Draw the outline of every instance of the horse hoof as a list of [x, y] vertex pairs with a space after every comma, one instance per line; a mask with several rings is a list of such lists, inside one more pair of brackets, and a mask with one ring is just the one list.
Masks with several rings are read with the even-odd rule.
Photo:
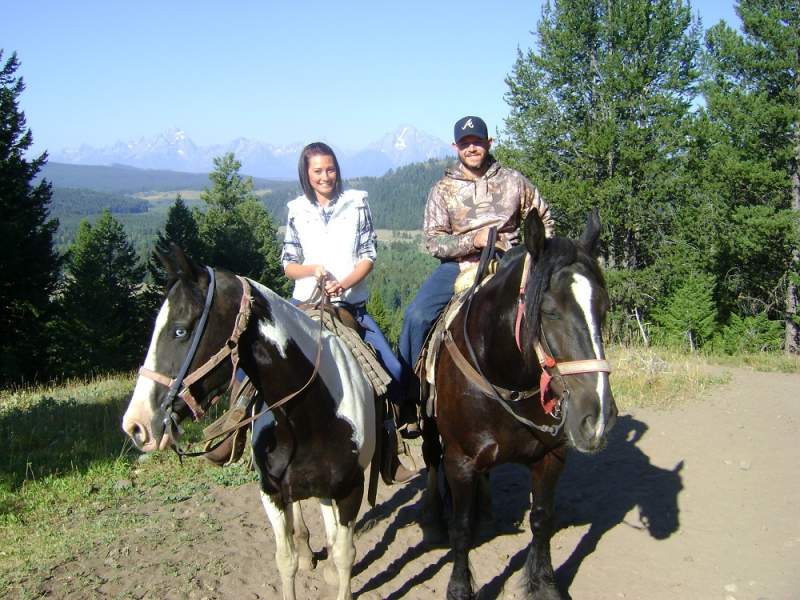
[[452, 590], [448, 588], [446, 600], [476, 600], [476, 595], [472, 591], [462, 590]]
[[530, 594], [529, 597], [533, 600], [564, 600], [564, 598], [558, 590], [553, 584], [544, 584], [540, 586], [531, 586]]

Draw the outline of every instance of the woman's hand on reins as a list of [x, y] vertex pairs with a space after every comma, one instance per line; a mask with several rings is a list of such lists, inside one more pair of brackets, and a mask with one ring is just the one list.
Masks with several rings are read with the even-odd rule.
[[332, 277], [329, 277], [325, 282], [325, 293], [331, 297], [339, 296], [346, 290], [339, 281]]

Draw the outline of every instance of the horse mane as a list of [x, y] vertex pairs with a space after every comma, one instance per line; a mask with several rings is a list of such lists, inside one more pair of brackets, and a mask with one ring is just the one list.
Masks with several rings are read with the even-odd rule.
[[[541, 306], [544, 295], [549, 286], [550, 280], [554, 272], [578, 260], [579, 255], [587, 256], [580, 250], [577, 242], [566, 237], [553, 237], [545, 240], [542, 253], [539, 257], [533, 259], [532, 272], [527, 281], [525, 291], [525, 316], [527, 335], [532, 339], [538, 339], [541, 326]], [[592, 262], [587, 257], [585, 262]]]

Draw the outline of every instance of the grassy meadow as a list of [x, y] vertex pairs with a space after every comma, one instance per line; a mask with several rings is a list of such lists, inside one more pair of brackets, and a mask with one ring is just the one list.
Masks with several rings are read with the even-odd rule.
[[[137, 508], [146, 503], [176, 504], [188, 498], [202, 498], [217, 486], [240, 486], [255, 479], [254, 473], [237, 464], [220, 470], [200, 459], [187, 459], [181, 464], [171, 452], [140, 457], [123, 435], [119, 425], [135, 380], [133, 374], [66, 383], [52, 387], [0, 390], [0, 434], [6, 451], [0, 457], [0, 589], [11, 590], [20, 598], [36, 597], [32, 583], [47, 577], [48, 571], [81, 553], [99, 551], [124, 530], [146, 528], [146, 516]], [[621, 412], [640, 406], [668, 409], [697, 398], [705, 390], [726, 380], [718, 360], [644, 348], [628, 349], [614, 346], [608, 354], [615, 370], [611, 379]], [[772, 355], [730, 358], [727, 367], [751, 366], [764, 370], [800, 372], [800, 360]], [[187, 424], [187, 440], [199, 439], [201, 425]]]

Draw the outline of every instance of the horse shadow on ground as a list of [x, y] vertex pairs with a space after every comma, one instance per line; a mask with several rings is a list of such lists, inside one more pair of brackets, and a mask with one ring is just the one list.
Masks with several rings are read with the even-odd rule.
[[[589, 528], [569, 556], [556, 570], [557, 585], [564, 596], [569, 598], [569, 589], [584, 560], [594, 552], [605, 533], [621, 524], [640, 530], [659, 540], [668, 538], [679, 529], [678, 498], [683, 485], [680, 473], [685, 463], [681, 459], [673, 469], [665, 469], [652, 464], [649, 457], [637, 445], [648, 430], [648, 425], [629, 415], [619, 416], [615, 426], [610, 433], [607, 448], [596, 456], [570, 452], [556, 492], [556, 530], [589, 524]], [[530, 504], [529, 470], [518, 465], [506, 465], [506, 475], [497, 483], [492, 481], [493, 511], [497, 505], [497, 496], [502, 494], [501, 509], [516, 522], [521, 523]], [[511, 575], [523, 568], [527, 554], [527, 547], [512, 556], [505, 570], [481, 588], [480, 598], [497, 598]], [[636, 513], [629, 515], [636, 508]]]
[[[570, 451], [556, 494], [556, 530], [589, 524], [589, 528], [569, 556], [556, 570], [557, 585], [565, 597], [569, 598], [569, 590], [584, 560], [593, 553], [606, 532], [621, 524], [640, 530], [659, 540], [668, 538], [679, 529], [678, 497], [683, 487], [681, 475], [683, 460], [671, 470], [652, 465], [649, 457], [637, 445], [649, 428], [647, 424], [629, 415], [619, 416], [604, 451], [592, 456]], [[501, 465], [490, 473], [493, 522], [491, 527], [482, 526], [476, 531], [475, 546], [484, 544], [499, 536], [530, 531], [526, 520], [530, 504], [530, 477], [528, 469], [520, 465]], [[401, 488], [388, 500], [365, 513], [357, 524], [357, 531], [365, 531], [386, 514], [397, 511], [382, 540], [367, 552], [354, 567], [353, 575], [364, 572], [377, 563], [396, 539], [399, 530], [417, 521], [422, 503], [409, 504], [425, 487], [425, 477], [419, 476]], [[433, 548], [421, 539], [417, 545], [412, 545], [363, 585], [359, 595], [378, 588], [394, 579], [405, 565], [422, 557]], [[509, 579], [523, 568], [528, 550], [527, 546], [510, 558], [504, 570], [481, 587], [478, 597], [487, 600], [500, 597]], [[386, 598], [392, 600], [402, 597], [416, 585], [427, 581], [452, 561], [449, 552], [431, 562]]]
[[[379, 563], [397, 537], [399, 531], [418, 522], [421, 511], [421, 500], [411, 505], [410, 502], [424, 490], [426, 484], [425, 471], [400, 488], [386, 501], [373, 507], [360, 518], [356, 525], [356, 534], [368, 531], [388, 513], [397, 511], [393, 519], [386, 528], [382, 537], [354, 566], [352, 575], [355, 576], [370, 569], [372, 565]], [[419, 543], [409, 547], [400, 555], [387, 564], [382, 564], [377, 574], [368, 580], [358, 592], [359, 596], [376, 589], [389, 582], [399, 575], [405, 565], [418, 559], [431, 550], [432, 546], [420, 538]], [[437, 561], [427, 564], [423, 570], [403, 582], [402, 586], [384, 598], [384, 600], [393, 600], [401, 598], [417, 585], [428, 580], [451, 560], [449, 552]]]

